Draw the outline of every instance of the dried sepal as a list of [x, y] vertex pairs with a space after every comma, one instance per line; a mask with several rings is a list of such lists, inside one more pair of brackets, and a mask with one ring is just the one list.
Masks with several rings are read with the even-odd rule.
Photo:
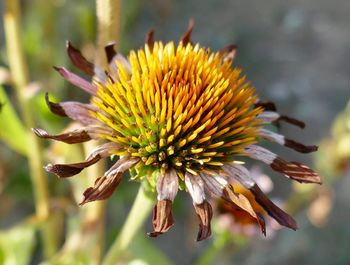
[[173, 216], [172, 213], [172, 201], [170, 200], [164, 199], [166, 200], [158, 200], [156, 205], [154, 206], [153, 213], [153, 227], [154, 231], [147, 234], [151, 237], [157, 237], [157, 236], [166, 232], [173, 226], [174, 222]]
[[201, 241], [206, 239], [207, 238], [211, 235], [211, 220], [213, 215], [213, 211], [211, 206], [209, 202], [206, 200], [204, 200], [203, 203], [199, 204], [194, 204], [194, 206], [195, 210], [200, 222], [199, 223], [199, 229], [196, 241]]

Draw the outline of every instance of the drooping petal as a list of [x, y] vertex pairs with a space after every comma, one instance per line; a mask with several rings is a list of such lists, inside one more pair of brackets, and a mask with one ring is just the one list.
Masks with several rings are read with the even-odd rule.
[[205, 200], [200, 204], [194, 204], [195, 210], [200, 222], [199, 223], [199, 229], [196, 241], [201, 241], [206, 239], [207, 238], [211, 235], [211, 221], [213, 214], [212, 208], [210, 204], [207, 200]]
[[57, 115], [65, 117], [68, 117], [74, 120], [79, 122], [84, 125], [100, 124], [102, 123], [91, 115], [90, 114], [91, 111], [98, 111], [97, 108], [90, 104], [85, 104], [78, 102], [73, 101], [69, 101], [57, 103], [52, 102], [49, 100], [48, 93], [46, 93], [45, 98], [50, 111]]
[[158, 200], [156, 205], [153, 210], [153, 225], [154, 231], [147, 234], [151, 237], [157, 237], [157, 236], [166, 232], [173, 226], [174, 222], [172, 212], [172, 202], [173, 201], [165, 199], [167, 200]]
[[318, 150], [318, 147], [314, 145], [307, 146], [303, 144], [290, 139], [286, 138], [282, 135], [265, 129], [260, 129], [259, 133], [261, 137], [269, 141], [277, 143], [281, 145], [283, 145], [301, 153], [307, 153], [314, 152]]
[[194, 175], [191, 174], [187, 172], [185, 175], [185, 183], [187, 190], [190, 194], [193, 200], [194, 204], [202, 204], [205, 199], [204, 185], [203, 181], [200, 176]]
[[208, 192], [213, 196], [218, 197], [222, 197], [223, 195], [223, 191], [228, 183], [226, 179], [222, 176], [218, 174], [208, 174], [202, 173], [200, 175], [205, 185], [204, 185]]
[[174, 223], [173, 219], [172, 210], [172, 203], [176, 196], [179, 187], [178, 178], [177, 174], [176, 174], [175, 170], [171, 169], [166, 172], [164, 176], [160, 173], [158, 174], [157, 185], [157, 195], [158, 193], [157, 199], [158, 201], [153, 210], [153, 232], [148, 233], [148, 236], [155, 237], [168, 231], [173, 224]]
[[276, 220], [279, 224], [290, 228], [294, 230], [298, 228], [296, 221], [289, 215], [273, 203], [261, 190], [257, 184], [255, 184], [250, 190], [254, 195], [255, 196], [255, 200], [261, 205], [268, 214]]
[[194, 21], [191, 19], [189, 22], [187, 30], [182, 36], [180, 39], [180, 41], [184, 44], [182, 45], [186, 45], [191, 42], [191, 36], [193, 29], [194, 25]]
[[236, 206], [250, 214], [252, 217], [256, 219], [258, 223], [263, 234], [266, 235], [266, 230], [265, 223], [264, 219], [261, 214], [257, 213], [252, 206], [249, 200], [242, 194], [235, 193], [232, 186], [231, 185], [227, 185], [223, 191], [223, 194], [225, 194], [221, 197], [227, 202], [230, 204], [233, 204], [233, 206]]
[[73, 176], [79, 173], [85, 168], [90, 166], [96, 163], [101, 159], [110, 155], [115, 151], [120, 149], [120, 145], [117, 145], [119, 144], [113, 142], [109, 142], [98, 147], [91, 153], [85, 161], [76, 163], [68, 164], [49, 164], [44, 168], [48, 172], [53, 173], [59, 177], [64, 178]]
[[233, 165], [225, 165], [224, 170], [233, 177], [246, 188], [250, 190], [253, 194], [255, 198], [259, 205], [263, 207], [266, 212], [272, 217], [280, 224], [295, 230], [297, 229], [297, 225], [294, 219], [277, 206], [271, 201], [269, 199], [261, 190], [259, 186], [258, 186], [250, 175], [250, 173], [244, 166], [232, 164]]
[[300, 182], [307, 183], [316, 183], [321, 184], [321, 179], [319, 175], [307, 166], [297, 162], [288, 162], [279, 157], [275, 154], [264, 148], [256, 145], [250, 145], [245, 148], [245, 154], [254, 159], [262, 161], [270, 166], [274, 170], [283, 174], [287, 177]]
[[175, 198], [178, 191], [179, 186], [178, 177], [175, 170], [171, 169], [171, 170], [166, 171], [165, 175], [160, 174], [158, 175], [157, 186], [157, 192], [158, 194], [157, 199], [160, 200], [169, 200], [174, 201]]
[[66, 47], [68, 55], [71, 60], [72, 63], [82, 71], [87, 74], [91, 76], [95, 75], [94, 74], [94, 64], [90, 62], [82, 55], [81, 51], [73, 46], [70, 41], [67, 41], [66, 43]]
[[91, 83], [77, 75], [71, 72], [65, 68], [63, 67], [54, 67], [55, 70], [60, 73], [61, 76], [69, 82], [75, 86], [81, 89], [90, 94], [95, 96], [96, 95], [97, 87]]
[[103, 176], [98, 178], [95, 182], [93, 187], [90, 187], [84, 191], [83, 195], [84, 197], [80, 205], [90, 202], [98, 200], [103, 200], [109, 198], [113, 193], [116, 188], [120, 183], [123, 172], [124, 172], [137, 163], [140, 159], [128, 157], [123, 157], [116, 162]]

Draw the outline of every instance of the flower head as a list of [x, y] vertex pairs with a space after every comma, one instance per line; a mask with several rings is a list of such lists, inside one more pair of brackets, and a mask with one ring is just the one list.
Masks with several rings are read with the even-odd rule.
[[246, 211], [255, 218], [264, 230], [264, 222], [245, 196], [236, 192], [229, 179], [236, 179], [253, 194], [257, 203], [281, 224], [296, 230], [296, 222], [267, 198], [239, 161], [239, 157], [246, 156], [269, 164], [272, 168], [292, 179], [302, 182], [320, 182], [319, 176], [306, 166], [295, 162], [287, 162], [268, 150], [258, 145], [261, 138], [287, 146], [301, 152], [316, 151], [316, 146], [307, 146], [288, 139], [281, 135], [264, 129], [264, 124], [283, 120], [301, 126], [301, 122], [279, 114], [272, 109], [274, 105], [260, 102], [254, 89], [242, 74], [240, 69], [231, 67], [237, 46], [231, 45], [216, 52], [190, 42], [192, 24], [176, 46], [173, 41], [165, 44], [153, 40], [153, 32], [148, 33], [145, 47], [131, 52], [127, 58], [115, 52], [112, 45], [108, 45], [105, 50], [109, 65], [108, 69], [103, 69], [87, 61], [79, 51], [68, 42], [67, 50], [73, 64], [85, 73], [94, 77], [91, 83], [62, 67], [55, 68], [66, 80], [90, 94], [91, 98], [89, 105], [73, 101], [54, 103], [46, 97], [47, 103], [52, 112], [61, 116], [66, 116], [83, 124], [80, 129], [67, 133], [52, 135], [41, 129], [32, 129], [39, 137], [57, 140], [72, 144], [88, 141], [94, 139], [105, 140], [103, 144], [91, 152], [85, 161], [79, 163], [47, 165], [46, 170], [63, 178], [73, 176], [103, 158], [115, 155], [119, 156], [119, 160], [102, 176], [96, 180], [94, 186], [86, 189], [82, 203], [109, 198], [121, 180], [122, 173], [132, 168], [135, 173], [133, 179], [148, 181], [156, 189], [158, 202], [154, 208], [153, 221], [154, 231], [148, 235], [156, 236], [165, 232], [173, 225], [172, 204], [179, 188], [184, 187], [192, 197], [195, 210], [199, 218], [199, 231], [197, 240], [203, 240], [211, 234], [210, 221], [212, 217], [212, 208], [207, 199], [211, 196], [221, 197], [226, 201]]

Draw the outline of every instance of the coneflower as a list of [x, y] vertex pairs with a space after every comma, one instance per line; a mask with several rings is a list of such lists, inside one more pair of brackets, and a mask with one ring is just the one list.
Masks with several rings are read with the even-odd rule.
[[47, 104], [52, 112], [61, 116], [66, 116], [82, 124], [81, 129], [57, 135], [52, 135], [41, 129], [32, 129], [39, 137], [52, 139], [71, 144], [94, 140], [105, 140], [103, 144], [92, 151], [85, 161], [71, 164], [48, 164], [44, 169], [62, 178], [71, 177], [103, 158], [116, 155], [120, 159], [103, 175], [96, 179], [95, 184], [84, 192], [81, 204], [110, 197], [121, 180], [123, 172], [133, 169], [132, 179], [146, 181], [155, 189], [158, 195], [153, 214], [153, 231], [148, 235], [156, 236], [165, 232], [173, 225], [172, 204], [179, 189], [185, 189], [192, 197], [195, 211], [199, 218], [199, 232], [196, 240], [202, 240], [211, 235], [212, 208], [208, 200], [210, 196], [220, 197], [229, 203], [246, 211], [257, 220], [265, 232], [263, 216], [254, 210], [249, 201], [244, 195], [235, 192], [235, 187], [229, 184], [233, 178], [239, 182], [254, 195], [256, 201], [265, 211], [282, 225], [296, 229], [296, 221], [270, 201], [250, 176], [248, 171], [240, 162], [240, 157], [245, 156], [267, 163], [272, 169], [300, 182], [309, 182], [320, 183], [320, 177], [305, 165], [295, 162], [288, 162], [263, 147], [257, 145], [262, 138], [294, 149], [304, 153], [317, 150], [316, 146], [306, 146], [286, 138], [282, 135], [263, 129], [264, 125], [282, 120], [303, 127], [303, 122], [278, 114], [274, 109], [274, 105], [260, 102], [253, 88], [238, 68], [231, 68], [237, 46], [231, 45], [215, 52], [190, 41], [192, 25], [188, 29], [176, 46], [173, 41], [165, 44], [153, 40], [153, 31], [147, 34], [145, 47], [131, 52], [127, 58], [114, 51], [113, 45], [108, 45], [105, 49], [109, 65], [108, 69], [103, 69], [87, 61], [78, 49], [67, 43], [67, 50], [72, 63], [85, 73], [94, 77], [91, 83], [62, 67], [55, 68], [67, 81], [89, 93], [91, 97], [89, 105], [73, 101], [54, 103], [46, 97]]

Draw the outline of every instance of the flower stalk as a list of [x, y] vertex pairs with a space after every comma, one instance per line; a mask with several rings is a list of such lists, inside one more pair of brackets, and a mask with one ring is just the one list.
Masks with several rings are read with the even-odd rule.
[[110, 248], [101, 265], [115, 265], [119, 259], [127, 249], [130, 243], [139, 230], [151, 211], [152, 207], [154, 203], [145, 193], [143, 186], [141, 184], [137, 195], [127, 218], [118, 236]]
[[57, 248], [57, 239], [54, 231], [51, 227], [52, 223], [49, 219], [50, 215], [49, 194], [49, 189], [47, 179], [42, 167], [43, 162], [41, 147], [38, 138], [28, 129], [34, 127], [34, 117], [29, 98], [27, 88], [29, 80], [28, 75], [28, 71], [21, 45], [20, 20], [20, 8], [18, 0], [5, 0], [4, 26], [9, 66], [11, 71], [16, 95], [18, 103], [25, 126], [27, 129], [27, 155], [29, 162], [30, 175], [33, 187], [35, 200], [36, 214], [38, 220], [43, 222], [42, 233], [43, 238], [44, 254], [47, 257], [53, 256]]

